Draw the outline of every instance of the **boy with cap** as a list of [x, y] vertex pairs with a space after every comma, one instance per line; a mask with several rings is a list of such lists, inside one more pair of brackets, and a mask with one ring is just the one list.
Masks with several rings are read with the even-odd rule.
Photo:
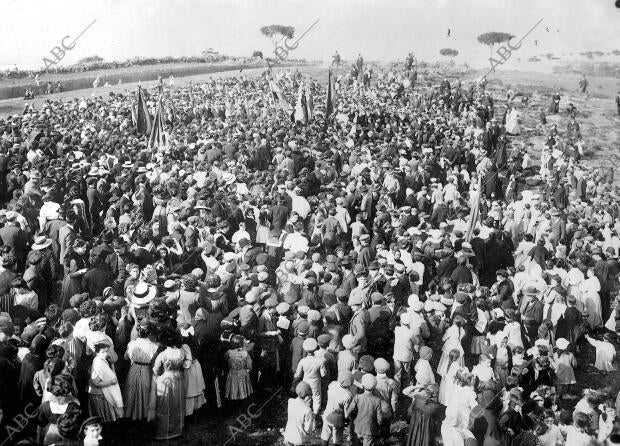
[[400, 393], [400, 386], [395, 380], [388, 377], [387, 374], [391, 368], [388, 361], [383, 358], [377, 358], [374, 362], [374, 366], [376, 373], [376, 386], [373, 394], [381, 398], [382, 404], [382, 420], [380, 426], [380, 438], [387, 439], [390, 435], [390, 426], [392, 418], [396, 411], [396, 407], [398, 400], [398, 396]]
[[318, 416], [321, 406], [321, 381], [327, 374], [324, 358], [319, 358], [315, 356], [315, 352], [318, 348], [317, 340], [309, 338], [304, 341], [302, 346], [307, 356], [301, 359], [298, 364], [294, 376], [294, 382], [299, 380], [306, 381], [312, 390], [312, 405], [313, 413]]
[[291, 357], [291, 371], [293, 374], [296, 372], [298, 364], [304, 354], [303, 345], [308, 335], [309, 325], [308, 321], [304, 319], [297, 326], [293, 328], [294, 332], [294, 336], [292, 340], [290, 345]]
[[342, 373], [347, 371], [351, 372], [357, 368], [357, 363], [355, 355], [351, 351], [354, 345], [354, 340], [352, 335], [348, 334], [342, 337], [342, 344], [345, 349], [338, 353], [337, 363], [338, 375], [342, 374]]
[[371, 374], [368, 373], [362, 376], [361, 382], [364, 392], [356, 395], [352, 398], [351, 402], [345, 409], [346, 417], [352, 419], [353, 425], [354, 440], [353, 444], [360, 444], [363, 446], [373, 446], [379, 434], [379, 427], [383, 420], [383, 415], [380, 398], [374, 395], [374, 391], [377, 383], [376, 378]]
[[287, 423], [283, 433], [284, 439], [288, 445], [300, 446], [306, 444], [314, 428], [314, 419], [309, 399], [312, 394], [312, 390], [306, 382], [303, 381], [296, 385], [295, 392], [298, 398], [291, 398], [288, 400], [287, 417]]
[[344, 421], [344, 415], [345, 409], [350, 403], [353, 397], [349, 389], [354, 381], [350, 371], [344, 371], [338, 374], [338, 379], [330, 383], [327, 390], [327, 401], [323, 416], [323, 424], [321, 432], [321, 442], [322, 446], [328, 446], [330, 441], [335, 445], [339, 445], [343, 443]]
[[349, 334], [353, 336], [353, 346], [352, 351], [356, 356], [357, 359], [367, 351], [367, 342], [366, 333], [370, 323], [368, 312], [362, 305], [362, 299], [360, 295], [355, 296], [350, 296], [349, 301], [349, 305], [354, 312], [349, 324]]

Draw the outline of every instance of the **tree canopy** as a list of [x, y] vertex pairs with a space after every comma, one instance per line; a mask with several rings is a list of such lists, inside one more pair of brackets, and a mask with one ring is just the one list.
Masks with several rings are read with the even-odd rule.
[[286, 38], [291, 39], [293, 38], [295, 31], [295, 27], [291, 26], [273, 24], [268, 26], [264, 26], [260, 28], [260, 32], [265, 36], [272, 39], [276, 43]]
[[258, 57], [262, 59], [263, 58], [263, 54], [262, 51], [258, 50], [256, 50], [252, 53], [252, 57]]
[[507, 41], [513, 38], [515, 36], [508, 33], [502, 32], [498, 32], [492, 31], [494, 32], [489, 32], [479, 35], [477, 39], [481, 44], [488, 45], [492, 51], [493, 46]]
[[451, 58], [455, 57], [459, 54], [458, 50], [450, 48], [444, 48], [439, 51], [439, 52], [441, 55], [446, 56]]
[[84, 57], [78, 61], [78, 64], [83, 64], [94, 63], [103, 62], [104, 60], [103, 58], [97, 55], [93, 55], [93, 56]]

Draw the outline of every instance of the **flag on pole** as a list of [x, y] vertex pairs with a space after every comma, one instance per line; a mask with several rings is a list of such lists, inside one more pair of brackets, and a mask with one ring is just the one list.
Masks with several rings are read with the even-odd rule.
[[327, 95], [326, 106], [326, 117], [328, 117], [335, 112], [336, 108], [337, 99], [337, 95], [335, 87], [335, 81], [334, 76], [330, 67], [328, 77]]
[[155, 117], [153, 121], [152, 130], [149, 137], [148, 148], [155, 148], [162, 147], [167, 145], [167, 136], [164, 131], [163, 120], [163, 111], [162, 100], [161, 95], [158, 100]]
[[293, 109], [286, 99], [283, 93], [281, 88], [277, 82], [271, 79], [268, 81], [273, 100], [276, 105], [276, 109], [278, 107], [284, 111], [287, 116], [291, 115]]
[[144, 93], [141, 87], [138, 85], [138, 97], [136, 125], [138, 132], [144, 134], [151, 134], [152, 128], [152, 124], [151, 117], [149, 113]]
[[478, 186], [475, 197], [473, 197], [473, 201], [471, 206], [470, 215], [465, 238], [465, 241], [469, 242], [473, 235], [473, 231], [477, 223], [480, 216], [480, 197], [482, 193], [482, 177], [481, 175], [478, 181]]
[[305, 93], [306, 99], [306, 104], [307, 110], [308, 120], [312, 120], [313, 118], [313, 108], [314, 108], [312, 91], [311, 90], [310, 85], [306, 85], [306, 89]]
[[132, 98], [130, 107], [131, 111], [131, 115], [132, 123], [134, 126], [137, 126], [137, 114], [136, 105]]
[[304, 124], [308, 124], [308, 111], [304, 84], [302, 83], [299, 87], [297, 103], [296, 104], [294, 116], [294, 122], [301, 122]]

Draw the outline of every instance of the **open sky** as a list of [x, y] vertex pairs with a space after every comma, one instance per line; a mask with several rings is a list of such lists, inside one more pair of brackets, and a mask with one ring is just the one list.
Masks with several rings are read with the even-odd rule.
[[[478, 34], [490, 31], [508, 32], [520, 38], [542, 18], [540, 25], [524, 40], [521, 48], [503, 67], [517, 70], [529, 56], [550, 53], [569, 57], [588, 50], [608, 52], [620, 48], [620, 8], [616, 8], [612, 0], [279, 0], [2, 0], [0, 68], [15, 66], [30, 68], [44, 66], [43, 58], [68, 35], [67, 44], [95, 20], [59, 64], [71, 64], [83, 57], [97, 54], [107, 60], [123, 60], [137, 56], [170, 56], [197, 55], [209, 48], [231, 55], [248, 56], [256, 49], [270, 54], [274, 46], [258, 31], [262, 25], [279, 24], [295, 26], [298, 36], [316, 20], [321, 20], [304, 38], [290, 57], [329, 61], [337, 49], [344, 59], [354, 59], [360, 51], [366, 60], [386, 61], [404, 58], [408, 51], [413, 51], [420, 60], [440, 60], [439, 49], [447, 47], [460, 51], [456, 63], [467, 62], [474, 67], [488, 66], [489, 49], [476, 41]], [[620, 62], [619, 55], [610, 58]]]

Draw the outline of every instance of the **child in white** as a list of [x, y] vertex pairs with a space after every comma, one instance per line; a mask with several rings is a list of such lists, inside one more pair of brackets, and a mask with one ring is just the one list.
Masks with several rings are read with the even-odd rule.
[[616, 370], [613, 364], [616, 352], [613, 344], [608, 341], [608, 336], [606, 333], [602, 341], [594, 339], [587, 335], [586, 338], [590, 344], [596, 348], [596, 352], [595, 367], [600, 370], [608, 372]]
[[403, 370], [410, 378], [410, 365], [413, 358], [413, 333], [410, 327], [410, 317], [409, 313], [404, 313], [400, 315], [400, 325], [394, 328], [394, 351], [393, 355], [394, 365], [394, 379], [398, 382], [402, 384], [402, 376]]
[[431, 366], [429, 361], [432, 357], [433, 352], [432, 349], [426, 346], [422, 346], [420, 350], [420, 359], [416, 362], [415, 369], [415, 373], [416, 385], [421, 386], [425, 386], [431, 384], [435, 384], [435, 377]]

